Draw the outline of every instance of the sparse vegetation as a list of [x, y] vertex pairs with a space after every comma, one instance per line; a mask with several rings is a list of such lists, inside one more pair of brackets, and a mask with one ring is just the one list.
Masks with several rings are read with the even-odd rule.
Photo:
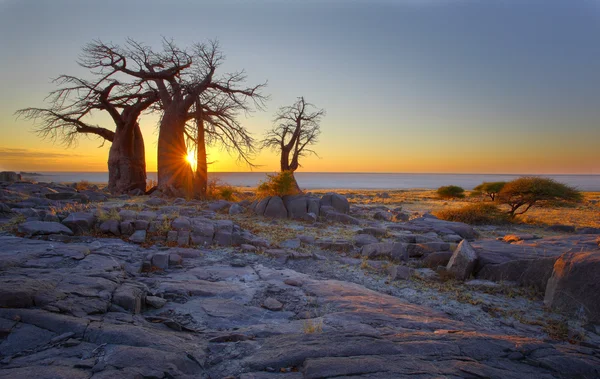
[[496, 205], [488, 203], [473, 203], [460, 208], [442, 210], [434, 213], [434, 215], [443, 220], [467, 223], [471, 225], [502, 224], [509, 223], [511, 220], [507, 213], [499, 209]]
[[235, 188], [228, 184], [223, 182], [218, 179], [212, 179], [208, 182], [207, 189], [207, 199], [217, 200], [236, 201], [236, 192]]
[[121, 221], [121, 218], [117, 209], [115, 208], [111, 208], [108, 212], [103, 209], [99, 207], [98, 208], [96, 212], [96, 216], [99, 222], [101, 223], [110, 220], [114, 220]]
[[477, 196], [482, 195], [488, 196], [493, 201], [495, 200], [498, 194], [502, 189], [505, 186], [506, 182], [500, 181], [498, 182], [485, 182], [475, 187], [472, 194]]
[[439, 197], [443, 199], [462, 198], [465, 196], [463, 188], [458, 186], [452, 185], [448, 185], [450, 186], [443, 186], [437, 189], [437, 193]]
[[512, 217], [523, 214], [528, 211], [531, 207], [559, 201], [570, 202], [580, 202], [583, 198], [582, 194], [574, 188], [548, 178], [534, 177], [522, 177], [506, 184], [498, 194], [498, 201], [502, 204], [507, 204], [510, 208], [509, 215]]
[[79, 190], [78, 191], [90, 189], [91, 185], [89, 182], [90, 181], [82, 180], [76, 183], [75, 184], [75, 189]]
[[260, 198], [271, 196], [278, 196], [293, 195], [298, 193], [295, 179], [292, 171], [283, 171], [277, 174], [267, 174], [267, 179], [259, 184], [257, 191], [257, 196]]
[[20, 224], [26, 221], [26, 220], [25, 216], [21, 214], [18, 214], [13, 217], [7, 222], [3, 224], [0, 224], [0, 231], [3, 232], [7, 231], [8, 232], [15, 232], [19, 224]]

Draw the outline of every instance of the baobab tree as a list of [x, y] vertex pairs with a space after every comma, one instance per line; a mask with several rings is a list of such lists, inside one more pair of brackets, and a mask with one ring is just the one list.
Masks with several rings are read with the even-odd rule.
[[251, 108], [246, 104], [241, 104], [235, 101], [225, 93], [213, 90], [209, 90], [202, 94], [197, 101], [189, 114], [190, 121], [187, 126], [186, 131], [189, 146], [193, 146], [196, 154], [196, 177], [195, 194], [200, 197], [206, 197], [208, 177], [207, 146], [217, 146], [230, 154], [236, 155], [238, 160], [251, 167], [255, 167], [251, 160], [256, 151], [254, 139], [245, 127], [238, 122], [239, 112], [250, 112]]
[[[144, 143], [138, 120], [141, 114], [158, 100], [157, 91], [144, 89], [135, 83], [121, 83], [107, 76], [96, 74], [96, 80], [92, 81], [68, 75], [61, 75], [54, 81], [60, 88], [51, 92], [47, 99], [50, 104], [50, 108], [26, 108], [17, 111], [17, 115], [36, 122], [35, 131], [42, 137], [62, 142], [67, 146], [74, 145], [80, 135], [94, 135], [103, 140], [102, 146], [108, 140], [111, 144], [108, 159], [109, 182], [108, 187], [112, 194], [121, 194], [136, 189], [146, 191], [146, 168]], [[91, 123], [90, 116], [97, 111], [108, 112], [114, 123], [114, 131]]]
[[295, 172], [300, 166], [299, 158], [308, 154], [316, 154], [316, 152], [308, 147], [316, 143], [320, 132], [320, 123], [325, 114], [325, 110], [316, 108], [313, 104], [307, 103], [303, 97], [299, 97], [293, 105], [279, 108], [274, 119], [274, 127], [268, 131], [265, 137], [262, 141], [262, 146], [267, 147], [280, 152], [280, 168], [282, 172], [288, 171]]
[[259, 108], [266, 97], [260, 93], [265, 84], [248, 87], [240, 87], [246, 78], [243, 72], [236, 72], [219, 76], [215, 74], [224, 59], [217, 42], [211, 42], [207, 44], [195, 44], [189, 49], [179, 49], [172, 40], [163, 40], [163, 50], [157, 53], [150, 47], [129, 39], [123, 47], [96, 41], [86, 46], [86, 53], [91, 58], [87, 66], [105, 75], [110, 76], [116, 73], [137, 79], [142, 87], [157, 91], [159, 98], [159, 103], [162, 114], [159, 126], [157, 161], [158, 165], [158, 186], [162, 193], [173, 195], [192, 195], [194, 185], [194, 177], [190, 166], [186, 161], [188, 151], [185, 141], [186, 125], [195, 106], [201, 100], [201, 95], [208, 90], [217, 91], [229, 97], [233, 103], [247, 105], [251, 99]]

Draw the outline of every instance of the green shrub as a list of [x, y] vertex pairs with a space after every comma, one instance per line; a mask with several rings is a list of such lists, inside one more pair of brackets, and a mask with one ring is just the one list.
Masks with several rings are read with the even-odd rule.
[[521, 177], [506, 184], [499, 193], [497, 198], [500, 203], [510, 206], [509, 216], [513, 217], [525, 213], [532, 207], [536, 205], [540, 206], [557, 202], [580, 202], [583, 198], [582, 194], [574, 188], [564, 184], [557, 182], [552, 179], [540, 177]]
[[283, 171], [277, 174], [267, 174], [267, 179], [258, 184], [257, 195], [260, 198], [271, 196], [278, 196], [293, 195], [299, 192], [295, 178], [292, 171]]
[[473, 225], [505, 224], [511, 221], [509, 215], [499, 209], [496, 205], [488, 203], [475, 203], [456, 209], [448, 209], [433, 213], [434, 215], [441, 219], [449, 221], [461, 222]]
[[498, 194], [506, 184], [506, 182], [501, 181], [499, 182], [484, 182], [474, 188], [474, 194], [480, 195], [481, 194], [488, 196], [493, 201], [495, 200]]
[[437, 193], [439, 197], [443, 199], [458, 198], [462, 198], [466, 195], [464, 195], [464, 190], [462, 187], [451, 185], [447, 186], [443, 186], [437, 189]]

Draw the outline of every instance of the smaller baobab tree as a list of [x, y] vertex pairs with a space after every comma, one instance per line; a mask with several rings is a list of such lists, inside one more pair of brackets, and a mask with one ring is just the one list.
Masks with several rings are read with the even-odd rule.
[[[318, 141], [318, 137], [320, 133], [320, 123], [326, 112], [324, 109], [318, 109], [312, 104], [305, 101], [304, 97], [299, 97], [293, 105], [279, 108], [274, 119], [274, 127], [268, 131], [265, 137], [262, 141], [262, 146], [267, 147], [280, 152], [280, 168], [281, 172], [290, 172], [293, 174], [300, 166], [299, 158], [311, 154], [318, 155], [309, 147]], [[298, 190], [299, 188], [297, 182], [295, 184]]]
[[189, 121], [186, 127], [186, 134], [188, 146], [192, 146], [196, 154], [196, 177], [194, 191], [196, 196], [203, 198], [207, 196], [208, 173], [207, 146], [216, 146], [230, 154], [237, 156], [238, 161], [245, 163], [250, 167], [255, 167], [251, 160], [256, 151], [254, 139], [249, 132], [238, 120], [240, 112], [250, 113], [252, 109], [246, 101], [240, 101], [240, 97], [233, 97], [225, 93], [211, 89], [200, 95], [189, 114]]

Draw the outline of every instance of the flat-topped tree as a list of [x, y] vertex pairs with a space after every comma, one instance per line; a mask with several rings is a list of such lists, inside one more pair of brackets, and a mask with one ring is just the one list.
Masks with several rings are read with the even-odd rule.
[[[67, 147], [75, 144], [79, 135], [96, 135], [104, 141], [112, 142], [108, 158], [109, 190], [115, 194], [125, 193], [134, 189], [145, 191], [146, 185], [146, 168], [144, 143], [138, 120], [141, 114], [159, 99], [155, 90], [143, 88], [136, 83], [122, 83], [106, 75], [92, 71], [93, 81], [63, 74], [53, 81], [60, 87], [46, 98], [50, 104], [50, 108], [27, 108], [16, 111], [18, 115], [36, 122], [35, 130], [41, 137], [63, 142]], [[114, 130], [92, 124], [90, 118], [93, 112], [108, 112], [113, 121]], [[93, 58], [87, 55], [85, 50], [79, 65], [86, 66]]]
[[179, 49], [172, 40], [163, 40], [162, 51], [156, 52], [150, 47], [129, 39], [124, 46], [106, 44], [99, 42], [89, 45], [88, 50], [99, 63], [94, 67], [107, 75], [117, 72], [126, 76], [138, 79], [143, 87], [157, 90], [159, 97], [160, 110], [162, 114], [159, 126], [157, 161], [158, 165], [158, 186], [162, 193], [170, 195], [192, 195], [195, 179], [190, 166], [186, 159], [188, 152], [185, 139], [186, 126], [190, 112], [205, 91], [212, 90], [225, 94], [236, 104], [246, 104], [251, 98], [258, 106], [266, 98], [259, 92], [265, 85], [261, 84], [251, 87], [240, 87], [245, 80], [244, 72], [238, 72], [216, 76], [215, 72], [224, 59], [217, 42], [213, 41], [207, 44], [194, 44], [190, 49]]
[[320, 133], [320, 123], [326, 112], [324, 109], [317, 109], [313, 104], [307, 103], [303, 97], [299, 97], [293, 105], [279, 108], [274, 120], [274, 127], [268, 131], [262, 142], [263, 147], [268, 147], [274, 150], [280, 151], [280, 168], [282, 172], [287, 171], [294, 172], [300, 167], [299, 158], [308, 154], [316, 154], [316, 152], [308, 148], [316, 142]]

